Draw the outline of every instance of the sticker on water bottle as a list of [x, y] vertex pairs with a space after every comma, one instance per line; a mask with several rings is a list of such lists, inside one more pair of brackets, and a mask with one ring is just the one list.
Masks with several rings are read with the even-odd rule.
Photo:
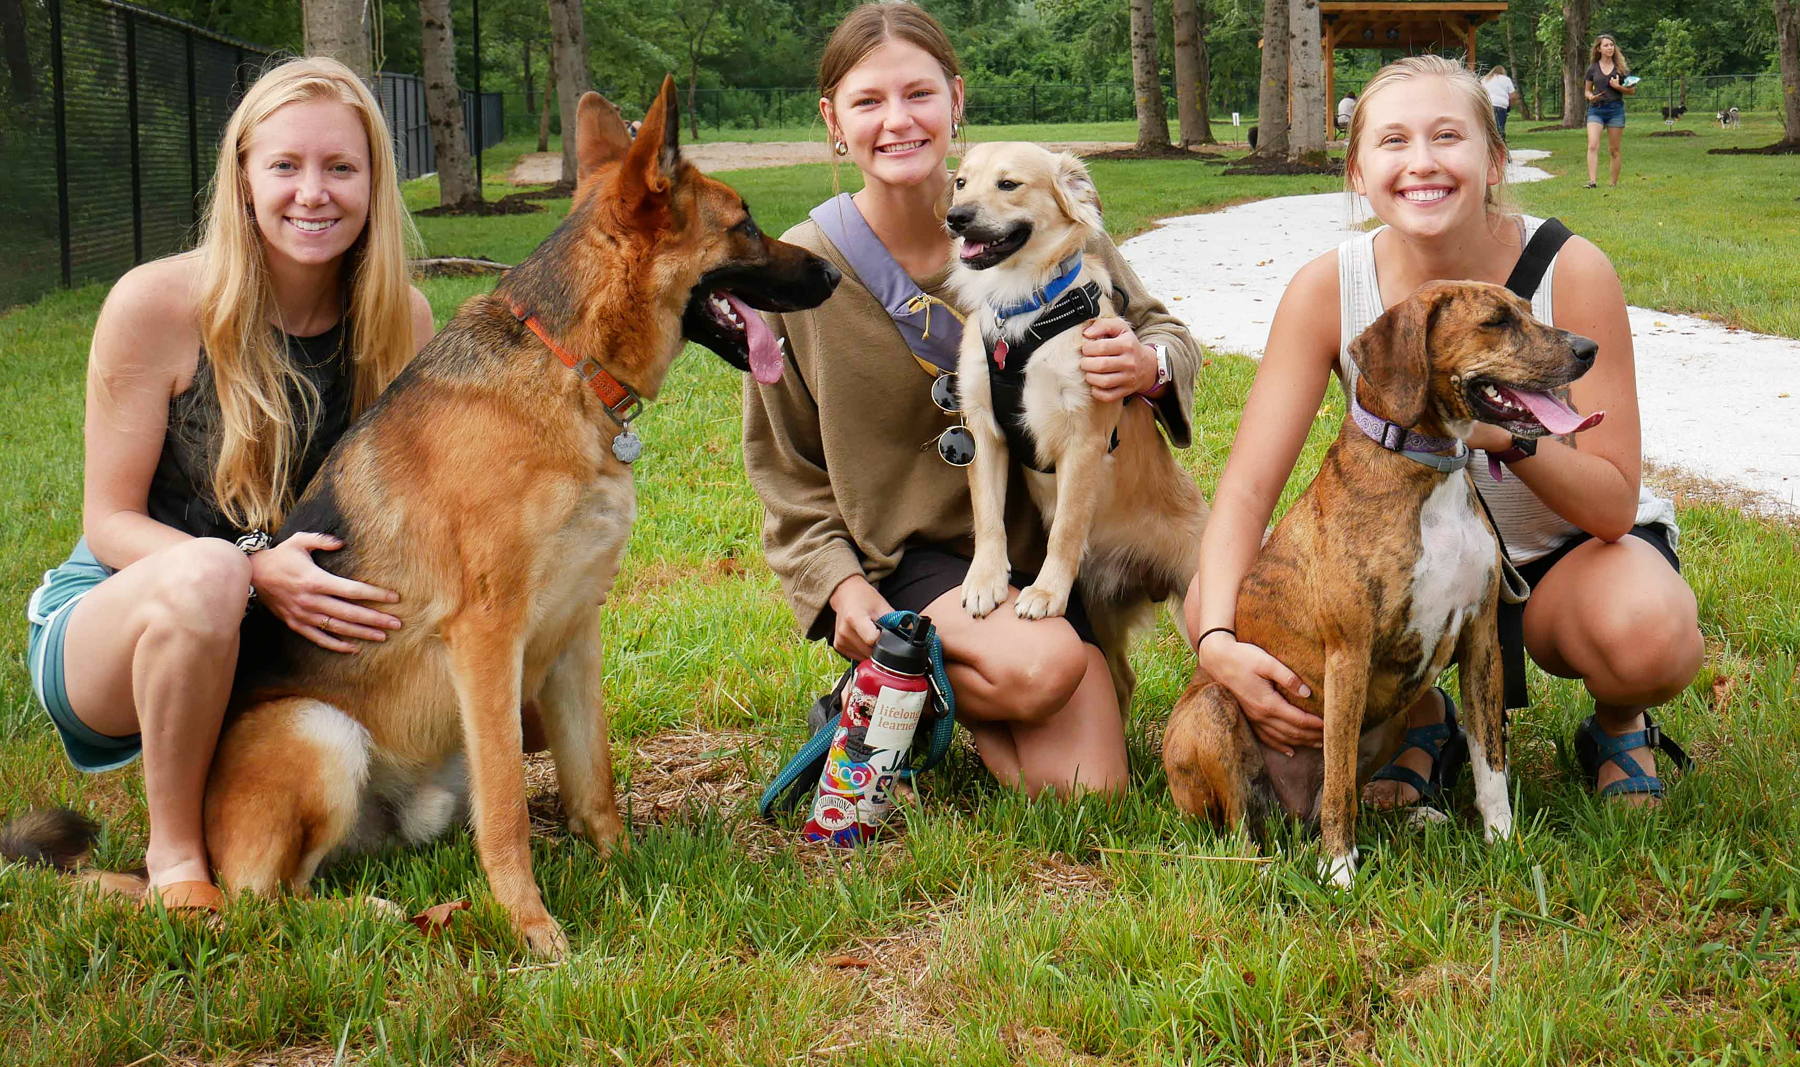
[[910, 745], [927, 697], [926, 690], [906, 691], [883, 686], [873, 708], [864, 743], [871, 749], [894, 750], [904, 749]]

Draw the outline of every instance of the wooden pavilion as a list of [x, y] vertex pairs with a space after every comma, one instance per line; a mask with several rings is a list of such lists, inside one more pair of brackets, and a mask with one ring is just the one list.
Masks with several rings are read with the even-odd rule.
[[1334, 51], [1341, 48], [1402, 49], [1412, 53], [1464, 51], [1469, 69], [1476, 70], [1476, 29], [1499, 18], [1508, 8], [1507, 0], [1320, 0], [1321, 32], [1326, 98], [1326, 131], [1329, 138], [1336, 106]]

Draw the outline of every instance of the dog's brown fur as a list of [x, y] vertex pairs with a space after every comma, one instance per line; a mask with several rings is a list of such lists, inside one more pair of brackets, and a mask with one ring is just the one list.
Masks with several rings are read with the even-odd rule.
[[[1501, 671], [1495, 617], [1500, 577], [1498, 544], [1465, 473], [1444, 474], [1382, 449], [1347, 417], [1316, 478], [1274, 529], [1239, 588], [1236, 638], [1263, 648], [1294, 671], [1312, 689], [1309, 698], [1286, 693], [1289, 700], [1326, 721], [1322, 764], [1303, 765], [1295, 778], [1274, 774], [1231, 692], [1201, 669], [1169, 717], [1163, 754], [1176, 805], [1227, 826], [1258, 822], [1280, 807], [1303, 818], [1319, 817], [1332, 876], [1346, 885], [1354, 865], [1354, 823], [1359, 783], [1398, 749], [1405, 713], [1453, 659], [1457, 662], [1479, 805], [1491, 840], [1511, 831], [1505, 786]], [[1587, 370], [1575, 350], [1593, 343], [1532, 320], [1528, 304], [1497, 285], [1435, 282], [1386, 313], [1352, 345], [1361, 374], [1357, 393], [1368, 411], [1427, 435], [1465, 437], [1481, 413], [1468, 398], [1478, 379], [1542, 390], [1563, 386]], [[1458, 594], [1426, 605], [1415, 566], [1447, 536], [1464, 539], [1446, 554], [1434, 555], [1432, 580], [1462, 581]], [[1420, 610], [1430, 610], [1427, 631], [1443, 620], [1434, 645], [1425, 648], [1416, 621]], [[1421, 517], [1430, 507], [1435, 530], [1428, 545]]]
[[[1054, 473], [1024, 472], [1050, 533], [1046, 558], [1035, 582], [1017, 595], [1014, 611], [1025, 619], [1062, 615], [1077, 579], [1123, 700], [1132, 682], [1125, 654], [1131, 632], [1149, 620], [1155, 603], [1184, 592], [1194, 573], [1195, 552], [1209, 508], [1196, 484], [1178, 467], [1146, 404], [1096, 401], [1080, 367], [1083, 332], [1075, 327], [1038, 348], [1026, 370], [1024, 413], [1043, 459], [1054, 464]], [[975, 522], [975, 558], [964, 585], [964, 606], [981, 617], [1006, 598], [1009, 567], [1003, 518], [1010, 450], [993, 411], [985, 337], [996, 334], [992, 304], [1009, 302], [1053, 277], [1060, 262], [1104, 234], [1097, 191], [1079, 158], [1025, 143], [985, 143], [970, 149], [956, 172], [951, 210], [973, 209], [970, 233], [1002, 229], [1026, 220], [1033, 228], [1026, 243], [1000, 263], [982, 270], [959, 266], [956, 285], [972, 310], [958, 362], [960, 402], [978, 442], [970, 474]], [[1099, 282], [1102, 316], [1115, 315], [1112, 281], [1098, 257], [1083, 254], [1081, 272], [1070, 287]], [[1107, 452], [1116, 429], [1120, 447]]]
[[521, 749], [521, 702], [534, 700], [545, 729], [571, 829], [603, 850], [624, 846], [602, 701], [598, 611], [617, 573], [636, 507], [632, 471], [610, 449], [619, 427], [596, 394], [515, 316], [514, 307], [532, 314], [564, 349], [593, 359], [648, 400], [655, 397], [686, 336], [741, 364], [724, 325], [696, 321], [715, 286], [777, 311], [815, 306], [830, 294], [838, 274], [819, 258], [757, 232], [740, 195], [680, 159], [673, 80], [668, 80], [635, 142], [611, 105], [590, 92], [579, 106], [580, 183], [569, 219], [490, 294], [473, 297], [342, 439], [283, 530], [334, 533], [348, 546], [318, 561], [332, 570], [400, 593], [401, 629], [351, 655], [333, 654], [281, 628], [267, 660], [241, 662], [238, 691], [206, 786], [206, 841], [219, 881], [230, 892], [302, 891], [327, 854], [392, 839], [421, 840], [444, 829], [470, 801], [478, 853], [494, 894], [532, 950], [556, 957], [568, 946], [533, 882]]

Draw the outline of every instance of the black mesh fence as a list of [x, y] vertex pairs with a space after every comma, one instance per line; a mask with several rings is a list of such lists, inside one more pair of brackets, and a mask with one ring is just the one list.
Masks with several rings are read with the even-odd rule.
[[5, 158], [8, 177], [0, 186], [0, 307], [32, 299], [54, 287], [115, 278], [136, 263], [180, 250], [189, 243], [213, 161], [216, 141], [237, 95], [269, 54], [264, 50], [110, 0], [0, 0], [5, 76], [0, 79], [0, 158]]
[[[137, 264], [190, 246], [215, 162], [218, 142], [234, 105], [271, 59], [271, 51], [114, 0], [0, 0], [0, 157], [7, 175], [0, 183], [0, 308], [35, 299], [53, 288], [114, 279]], [[434, 170], [435, 158], [418, 77], [383, 73], [376, 91], [394, 136], [403, 180]], [[487, 148], [503, 138], [506, 124], [501, 93], [484, 94], [479, 128], [475, 94], [464, 91], [465, 128]]]

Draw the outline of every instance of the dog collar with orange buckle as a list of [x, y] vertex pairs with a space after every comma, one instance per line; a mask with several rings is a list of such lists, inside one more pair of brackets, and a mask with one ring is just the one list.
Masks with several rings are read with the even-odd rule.
[[526, 326], [568, 367], [577, 372], [601, 401], [607, 412], [620, 426], [621, 432], [612, 439], [611, 448], [616, 460], [629, 465], [642, 454], [643, 441], [631, 428], [632, 422], [642, 410], [642, 400], [637, 392], [608, 373], [592, 357], [577, 357], [553, 340], [534, 314], [517, 305], [511, 305], [510, 309], [515, 318]]

